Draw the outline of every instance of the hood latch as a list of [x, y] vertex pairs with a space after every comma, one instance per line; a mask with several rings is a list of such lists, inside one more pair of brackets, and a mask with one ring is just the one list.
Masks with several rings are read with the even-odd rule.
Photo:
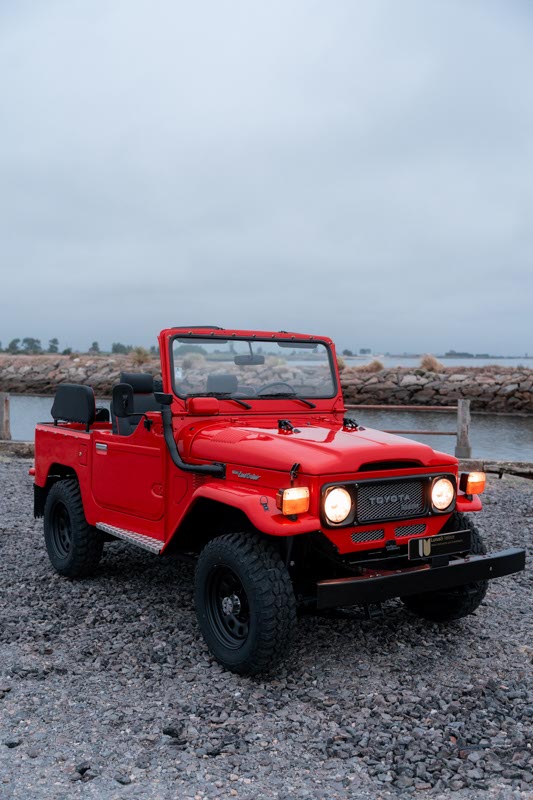
[[363, 430], [365, 429], [359, 426], [356, 420], [350, 417], [344, 417], [343, 422], [343, 429], [347, 431], [352, 431]]
[[278, 419], [278, 432], [284, 434], [300, 433], [300, 430], [294, 427], [290, 421], [286, 419]]

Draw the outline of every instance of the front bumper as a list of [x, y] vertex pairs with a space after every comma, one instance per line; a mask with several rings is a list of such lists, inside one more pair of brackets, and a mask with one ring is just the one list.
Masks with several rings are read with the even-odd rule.
[[511, 548], [506, 550], [484, 555], [474, 555], [451, 560], [447, 566], [433, 566], [428, 563], [409, 567], [399, 570], [385, 570], [373, 569], [360, 576], [322, 581], [317, 583], [317, 608], [321, 609], [358, 604], [378, 603], [391, 598], [451, 588], [473, 582], [505, 576], [523, 570], [525, 566], [525, 549]]

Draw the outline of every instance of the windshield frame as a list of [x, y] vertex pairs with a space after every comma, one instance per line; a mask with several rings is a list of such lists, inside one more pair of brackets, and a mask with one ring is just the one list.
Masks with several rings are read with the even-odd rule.
[[[282, 342], [288, 345], [293, 344], [322, 345], [326, 351], [332, 379], [333, 389], [331, 394], [320, 396], [314, 396], [308, 397], [303, 394], [288, 395], [284, 397], [251, 395], [243, 399], [252, 404], [254, 401], [283, 402], [301, 397], [315, 401], [332, 401], [338, 396], [339, 388], [332, 347], [330, 343], [321, 339], [312, 337], [306, 338], [292, 336], [288, 338], [276, 335], [266, 336], [228, 334], [224, 331], [217, 331], [217, 333], [176, 333], [169, 338], [169, 358], [171, 383], [173, 394], [183, 402], [192, 397], [200, 397], [203, 393], [182, 395], [178, 392], [175, 384], [174, 345], [175, 340], [191, 339], [189, 340], [215, 341], [219, 339], [236, 341], [273, 343]], [[233, 401], [231, 396], [219, 396], [220, 401]], [[216, 397], [218, 395], [210, 393], [210, 396]], [[249, 411], [243, 407], [242, 411]]]

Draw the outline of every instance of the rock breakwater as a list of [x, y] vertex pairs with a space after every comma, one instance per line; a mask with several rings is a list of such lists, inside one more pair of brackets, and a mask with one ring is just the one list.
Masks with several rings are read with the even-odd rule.
[[[444, 368], [437, 372], [414, 368], [401, 367], [373, 372], [351, 367], [341, 370], [341, 381], [345, 399], [348, 404], [431, 405], [452, 405], [460, 398], [471, 399], [473, 411], [533, 413], [533, 369], [525, 367], [476, 367]], [[67, 382], [91, 385], [99, 397], [110, 395], [113, 384], [117, 382], [121, 371], [146, 371], [156, 376], [160, 374], [159, 359], [152, 358], [140, 364], [131, 356], [17, 356], [2, 354], [0, 358], [0, 391], [16, 394], [54, 394], [57, 384]], [[288, 365], [280, 365], [279, 370], [285, 374]]]
[[404, 368], [386, 369], [373, 373], [354, 368], [343, 369], [341, 380], [346, 403], [361, 404], [373, 404], [437, 406], [452, 405], [460, 398], [470, 399], [472, 411], [533, 413], [533, 368], [491, 366], [487, 367], [469, 367], [445, 368], [438, 372], [430, 372], [422, 369]]
[[68, 356], [18, 356], [0, 355], [0, 391], [16, 394], [46, 395], [55, 393], [58, 383], [78, 383], [92, 386], [97, 396], [109, 396], [113, 385], [118, 382], [121, 371], [136, 372], [149, 372], [155, 375], [160, 374], [160, 367], [158, 358], [152, 358], [139, 365], [131, 356], [81, 356], [72, 358]]

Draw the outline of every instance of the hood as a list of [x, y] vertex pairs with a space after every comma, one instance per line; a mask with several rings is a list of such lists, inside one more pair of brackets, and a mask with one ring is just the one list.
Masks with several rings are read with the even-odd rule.
[[219, 420], [216, 424], [209, 424], [202, 428], [189, 440], [188, 453], [193, 458], [208, 462], [216, 461], [272, 470], [288, 471], [295, 462], [300, 463], [302, 473], [316, 475], [356, 472], [366, 463], [389, 461], [414, 461], [413, 466], [431, 466], [456, 465], [456, 458], [436, 451], [428, 446], [406, 438], [372, 429], [347, 431], [338, 423], [293, 423], [296, 430], [291, 433], [279, 432], [277, 424], [272, 422], [259, 425], [226, 424]]

